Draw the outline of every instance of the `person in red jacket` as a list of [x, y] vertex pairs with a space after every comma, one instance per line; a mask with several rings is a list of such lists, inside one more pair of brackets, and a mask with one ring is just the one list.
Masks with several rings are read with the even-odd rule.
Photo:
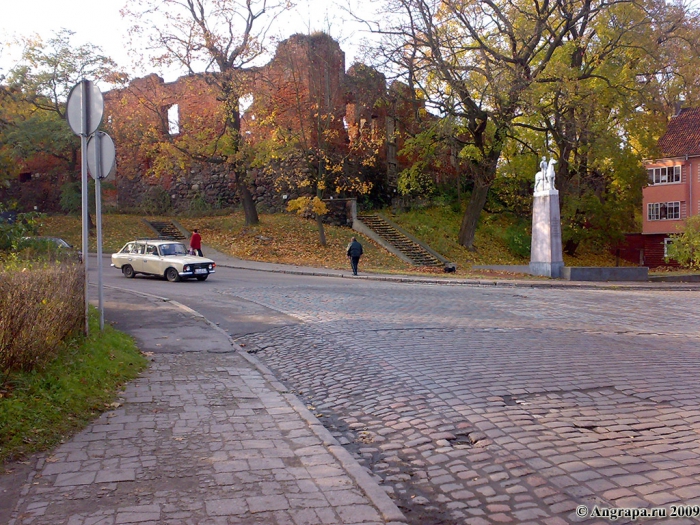
[[203, 257], [203, 254], [201, 248], [201, 237], [199, 233], [198, 234], [198, 229], [194, 229], [190, 241], [190, 248], [196, 252], [198, 256]]

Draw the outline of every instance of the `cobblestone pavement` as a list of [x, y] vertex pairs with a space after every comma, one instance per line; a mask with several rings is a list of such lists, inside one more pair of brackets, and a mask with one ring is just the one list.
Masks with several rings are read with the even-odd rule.
[[698, 386], [700, 371], [700, 291], [637, 291], [459, 287], [357, 281], [350, 284], [321, 283], [301, 288], [280, 285], [220, 288], [220, 295], [232, 294], [297, 317], [303, 322], [238, 339], [249, 352], [257, 354], [289, 388], [300, 395], [330, 431], [376, 476], [413, 524], [518, 524], [610, 523], [609, 519], [576, 516], [592, 509], [662, 507], [669, 515], [663, 523], [697, 523], [698, 518], [670, 518], [674, 506], [700, 504], [700, 416]]
[[120, 309], [121, 328], [133, 332], [142, 350], [149, 350], [153, 361], [147, 372], [127, 386], [119, 402], [90, 426], [47, 456], [40, 457], [26, 480], [9, 519], [10, 525], [60, 525], [174, 524], [205, 525], [243, 524], [286, 525], [356, 524], [377, 525], [404, 518], [385, 493], [313, 417], [256, 359], [234, 350], [229, 339], [194, 313], [168, 302], [144, 299], [111, 290], [107, 295], [121, 300], [107, 304]]

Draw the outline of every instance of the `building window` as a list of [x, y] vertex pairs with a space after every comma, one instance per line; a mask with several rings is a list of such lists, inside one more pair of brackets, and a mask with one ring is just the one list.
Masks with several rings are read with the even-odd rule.
[[176, 104], [169, 107], [167, 111], [168, 131], [171, 136], [177, 135], [180, 133], [179, 118], [179, 105]]
[[648, 221], [665, 220], [676, 220], [680, 219], [680, 209], [681, 205], [680, 201], [672, 201], [674, 202], [656, 203], [648, 203], [647, 214]]
[[666, 206], [667, 206], [666, 211], [666, 218], [675, 220], [680, 219], [680, 204], [679, 200], [674, 202], [668, 202]]
[[676, 166], [653, 168], [647, 169], [647, 172], [650, 184], [664, 184], [681, 182], [681, 165]]

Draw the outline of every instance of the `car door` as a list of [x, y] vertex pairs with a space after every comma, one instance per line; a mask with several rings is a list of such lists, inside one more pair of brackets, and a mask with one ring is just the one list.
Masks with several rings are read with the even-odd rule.
[[141, 272], [156, 275], [161, 275], [160, 266], [160, 258], [157, 245], [150, 243], [145, 243], [145, 251], [141, 256]]
[[126, 244], [120, 251], [112, 255], [112, 262], [116, 267], [120, 269], [126, 264], [132, 264], [132, 260], [133, 258], [131, 254], [133, 250], [134, 246], [133, 242]]
[[145, 252], [145, 243], [137, 242], [139, 243], [135, 243], [128, 258], [128, 263], [132, 265], [134, 271], [138, 273], [145, 272], [143, 259]]

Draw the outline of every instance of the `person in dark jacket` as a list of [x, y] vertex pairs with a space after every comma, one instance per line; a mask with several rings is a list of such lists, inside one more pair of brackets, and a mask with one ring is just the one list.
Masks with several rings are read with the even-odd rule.
[[358, 265], [360, 258], [363, 253], [363, 249], [361, 244], [357, 241], [355, 237], [352, 237], [351, 241], [348, 246], [346, 251], [347, 255], [350, 259], [353, 273], [353, 275], [358, 275]]

